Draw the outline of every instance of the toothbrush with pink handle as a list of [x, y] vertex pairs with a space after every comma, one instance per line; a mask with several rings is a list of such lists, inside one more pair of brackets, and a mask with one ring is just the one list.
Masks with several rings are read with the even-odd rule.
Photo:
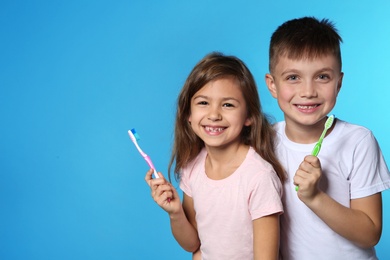
[[152, 161], [150, 157], [145, 153], [142, 150], [138, 144], [138, 142], [136, 141], [140, 140], [140, 139], [135, 129], [134, 128], [128, 131], [128, 133], [130, 138], [133, 142], [137, 149], [141, 155], [145, 160], [149, 166], [149, 167], [153, 169], [154, 173], [153, 173], [155, 178], [159, 178], [159, 177], [154, 166]]

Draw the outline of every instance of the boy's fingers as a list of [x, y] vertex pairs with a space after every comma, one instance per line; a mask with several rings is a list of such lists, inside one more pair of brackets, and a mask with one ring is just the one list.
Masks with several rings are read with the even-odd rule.
[[304, 161], [305, 161], [315, 167], [318, 168], [322, 165], [320, 165], [320, 159], [319, 161], [318, 157], [310, 155], [309, 155], [305, 157]]

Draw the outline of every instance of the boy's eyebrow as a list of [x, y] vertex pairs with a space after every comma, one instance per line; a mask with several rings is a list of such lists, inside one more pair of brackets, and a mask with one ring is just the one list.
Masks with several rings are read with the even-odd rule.
[[288, 69], [283, 71], [282, 71], [281, 75], [284, 76], [282, 75], [293, 73], [297, 73], [300, 71], [296, 69]]
[[328, 71], [332, 72], [336, 71], [332, 68], [330, 67], [326, 67], [321, 69], [317, 72]]
[[[281, 74], [282, 76], [286, 74], [294, 73], [298, 73], [302, 70], [296, 69], [292, 68], [294, 69], [288, 69], [282, 72]], [[330, 67], [326, 67], [315, 71], [315, 73], [326, 72], [334, 72], [335, 70]]]

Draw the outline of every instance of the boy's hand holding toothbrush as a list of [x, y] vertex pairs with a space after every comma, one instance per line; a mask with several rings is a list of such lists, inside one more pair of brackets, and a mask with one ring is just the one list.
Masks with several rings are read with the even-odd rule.
[[160, 178], [153, 178], [154, 170], [150, 169], [145, 176], [145, 181], [149, 186], [151, 190], [151, 194], [155, 202], [170, 215], [175, 214], [181, 211], [182, 209], [180, 198], [176, 190], [169, 181], [167, 181], [161, 173], [157, 172]]
[[319, 184], [322, 174], [322, 170], [321, 166], [320, 161], [317, 156], [309, 155], [304, 158], [302, 163], [300, 164], [298, 169], [294, 177], [294, 184], [299, 186], [298, 195], [301, 201], [308, 205], [311, 202], [322, 192], [319, 188]]
[[300, 165], [294, 177], [294, 183], [296, 186], [295, 190], [298, 192], [298, 196], [304, 203], [310, 207], [309, 204], [322, 192], [319, 188], [319, 182], [322, 175], [322, 170], [320, 161], [318, 157], [322, 144], [327, 132], [332, 126], [335, 120], [335, 115], [330, 115], [327, 119], [324, 125], [324, 129], [322, 133], [311, 154], [305, 157], [303, 162]]

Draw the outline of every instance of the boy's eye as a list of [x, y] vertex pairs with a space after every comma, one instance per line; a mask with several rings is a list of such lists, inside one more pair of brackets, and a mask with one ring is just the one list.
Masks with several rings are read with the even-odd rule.
[[317, 77], [322, 80], [326, 80], [330, 79], [330, 76], [326, 74], [321, 74]]
[[289, 80], [293, 81], [298, 79], [298, 76], [296, 75], [289, 75], [288, 77], [287, 75], [287, 80]]

